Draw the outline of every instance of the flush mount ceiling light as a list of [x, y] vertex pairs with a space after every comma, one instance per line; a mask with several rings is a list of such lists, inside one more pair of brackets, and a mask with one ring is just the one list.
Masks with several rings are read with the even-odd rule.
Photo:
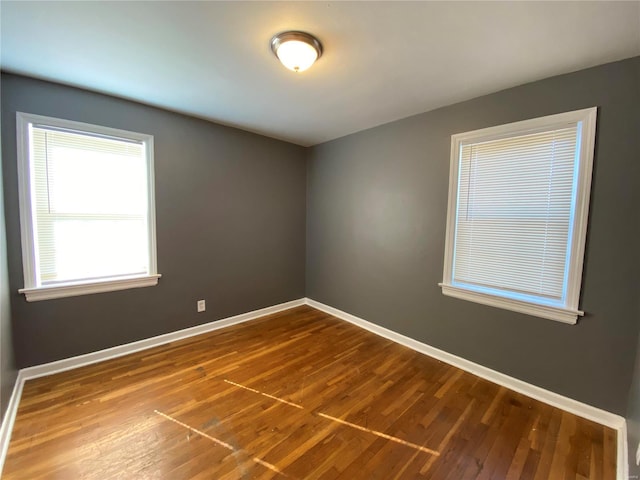
[[322, 46], [317, 38], [307, 33], [298, 31], [287, 31], [274, 36], [271, 41], [271, 49], [283, 65], [290, 70], [297, 72], [301, 72], [309, 68], [322, 54]]

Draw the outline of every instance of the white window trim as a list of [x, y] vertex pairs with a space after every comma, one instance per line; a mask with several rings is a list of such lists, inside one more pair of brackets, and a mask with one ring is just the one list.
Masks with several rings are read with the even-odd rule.
[[[16, 112], [17, 136], [17, 155], [20, 217], [23, 267], [25, 288], [19, 289], [28, 302], [135, 288], [157, 285], [160, 276], [157, 272], [156, 236], [155, 212], [153, 136], [117, 129], [39, 115]], [[34, 123], [108, 136], [134, 140], [145, 143], [146, 159], [148, 167], [148, 213], [149, 235], [149, 272], [145, 275], [126, 276], [84, 281], [67, 282], [54, 285], [37, 286], [37, 278], [32, 216], [33, 195], [31, 189], [31, 168], [29, 145], [29, 125]]]
[[[578, 309], [582, 276], [589, 206], [595, 139], [597, 107], [553, 115], [452, 135], [451, 142], [450, 176], [443, 281], [439, 284], [444, 295], [575, 325], [578, 316], [585, 314]], [[547, 305], [519, 300], [460, 287], [452, 284], [454, 247], [458, 189], [460, 145], [476, 141], [488, 141], [558, 128], [578, 122], [582, 122], [579, 164], [572, 236], [569, 252], [570, 257], [567, 290], [564, 305]]]
[[107, 279], [97, 282], [72, 282], [51, 286], [46, 286], [34, 288], [24, 288], [19, 290], [19, 292], [25, 294], [27, 301], [37, 301], [74, 296], [136, 288], [151, 286], [157, 285], [160, 274], [151, 275], [124, 277], [117, 279]]

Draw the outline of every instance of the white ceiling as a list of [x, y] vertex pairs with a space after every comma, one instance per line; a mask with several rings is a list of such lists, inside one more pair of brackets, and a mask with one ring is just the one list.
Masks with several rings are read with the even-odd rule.
[[[102, 92], [193, 115], [306, 146], [316, 144], [383, 123], [531, 81], [629, 57], [640, 55], [640, 1], [626, 2], [222, 2], [58, 2], [15, 2], [1, 1], [1, 69]], [[309, 31], [322, 41], [325, 54], [310, 70], [296, 75], [280, 65], [270, 51], [269, 42], [273, 34], [290, 29]]]

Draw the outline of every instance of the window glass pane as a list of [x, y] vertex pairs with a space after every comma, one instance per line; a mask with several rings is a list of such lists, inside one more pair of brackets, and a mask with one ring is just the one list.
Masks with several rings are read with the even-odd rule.
[[41, 284], [146, 273], [149, 271], [148, 206], [148, 177], [145, 147], [142, 143], [38, 126], [31, 128], [32, 164], [35, 189], [34, 229], [36, 234], [36, 247]]
[[455, 229], [455, 248], [452, 282], [508, 291], [514, 294], [531, 295], [561, 301], [564, 295], [572, 209], [577, 141], [577, 125], [567, 128], [485, 142], [464, 144], [461, 148], [459, 169], [458, 210]]
[[52, 234], [55, 241], [41, 249], [41, 255], [46, 261], [41, 263], [49, 269], [42, 272], [42, 284], [54, 282], [137, 274], [144, 274], [147, 270], [147, 255], [146, 226], [143, 218], [83, 219], [65, 218], [52, 218], [51, 225]]

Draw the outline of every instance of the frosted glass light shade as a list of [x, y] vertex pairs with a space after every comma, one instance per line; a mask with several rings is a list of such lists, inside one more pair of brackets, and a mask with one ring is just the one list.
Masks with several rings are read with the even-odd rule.
[[319, 58], [322, 53], [322, 48], [320, 43], [315, 37], [303, 32], [284, 32], [273, 37], [271, 41], [271, 47], [273, 52], [284, 66], [289, 69], [296, 72], [301, 72], [307, 70]]
[[277, 55], [282, 64], [287, 68], [294, 71], [299, 72], [306, 70], [315, 62], [318, 56], [316, 50], [309, 44], [299, 41], [292, 40], [284, 43], [277, 49]]

